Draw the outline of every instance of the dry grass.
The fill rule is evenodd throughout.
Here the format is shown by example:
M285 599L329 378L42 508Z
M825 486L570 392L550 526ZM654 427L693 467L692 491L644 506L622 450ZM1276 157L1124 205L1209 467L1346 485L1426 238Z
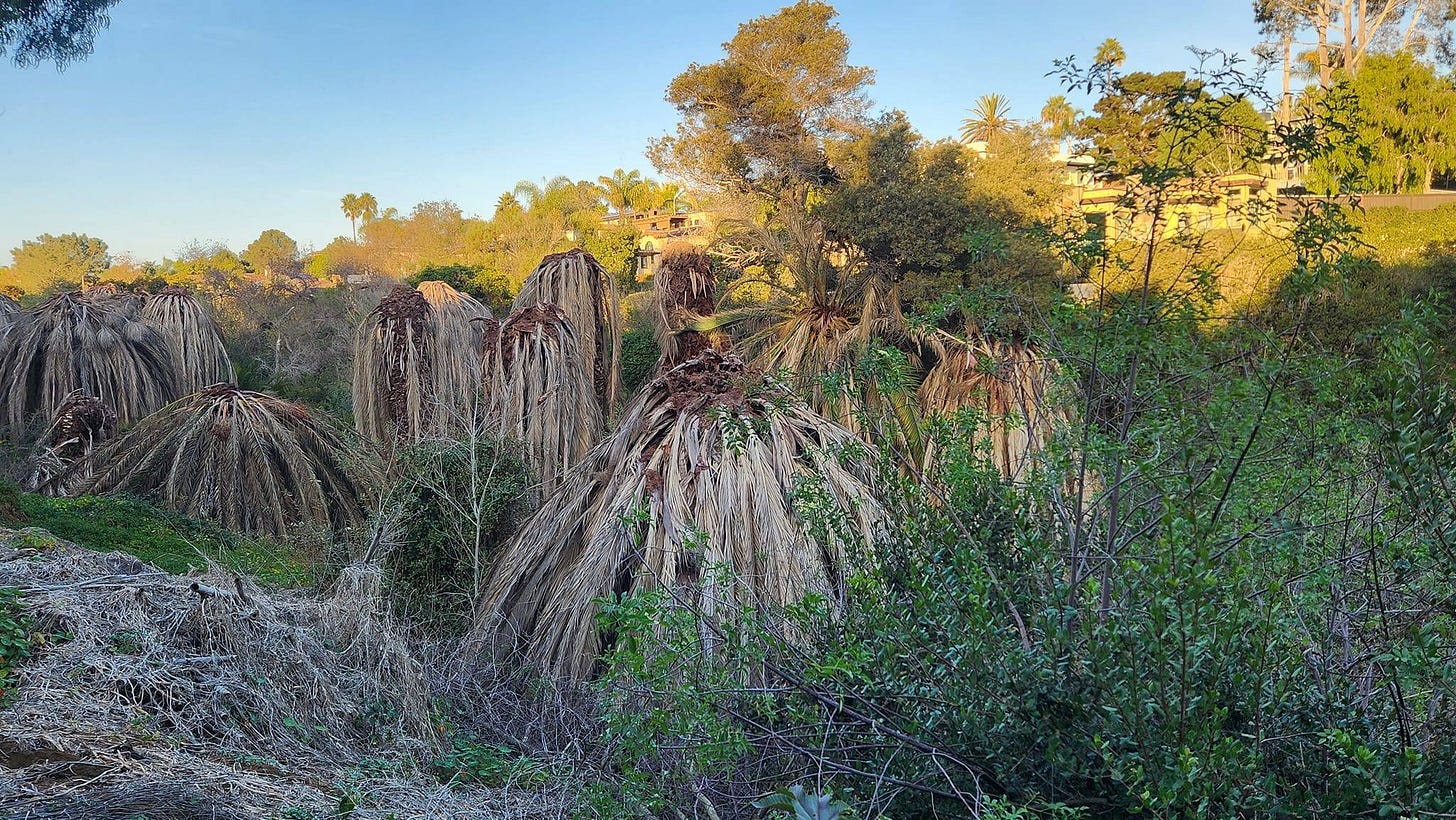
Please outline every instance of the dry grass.
M168 287L147 299L140 310L141 320L159 330L166 341L172 357L176 390L179 395L190 395L209 385L234 381L232 365L218 329L206 309L185 289Z
M662 261L653 278L653 305L656 318L656 336L661 354L659 368L669 368L695 357L711 347L722 351L729 347L730 341L726 333L698 331L695 325L713 314L716 309L716 285L709 256L705 251L690 245L676 243L664 252Z
M854 540L869 538L882 512L872 496L870 473L856 462L841 463L839 455L863 451L852 434L789 399L784 389L746 366L739 358L710 351L655 378L629 405L617 430L578 465L507 547L482 597L472 640L506 656L519 649L528 662L552 674L577 679L589 676L604 644L596 624L597 600L662 587L682 591L709 614L729 614L749 606L768 611L799 601L811 591L841 601L846 545L838 537L815 538L795 511L792 497L801 481L818 482L825 502L843 511Z
M272 592L216 570L190 578L173 577L122 554L97 554L56 541L44 533L0 531L0 586L17 588L39 631L70 634L18 669L13 700L0 710L0 803L11 817L106 820L281 817L290 808L301 816L332 817L339 808L342 783L356 784L355 820L400 820L562 817L571 795L563 789L491 788L461 784L445 786L423 771L438 752L440 739L431 723L429 670L413 651L419 644L382 607L377 570L357 564L346 569L335 588L323 598L296 592ZM386 765L361 777L353 767L371 760Z
M949 415L964 408L976 409L985 419L977 429L978 444L987 447L994 463L1001 475L1012 480L1025 480L1037 454L1044 451L1057 423L1065 418L1064 406L1052 396L1056 363L1025 346L981 339L963 340L940 332L927 340L941 359L926 375L917 392L920 405L927 414ZM925 458L926 467L935 462L934 441L927 443Z
M410 287L402 285L395 288L365 319L356 332L353 380L353 401L356 426L360 434L378 443L388 444L420 441L427 429L432 355L429 328L432 310L425 296Z
M115 413L97 398L76 391L66 397L55 414L55 418L39 443L21 487L28 492L38 492L50 495L68 495L73 487L87 485L94 479L92 457L94 451L115 437L117 422Z
M190 516L211 519L232 530L281 537L298 527L331 527L338 532L362 524L378 484L377 472L357 446L325 418L300 405L262 393L240 390L229 385L214 385L153 415L88 460L97 477L81 489L90 493L122 492L155 498L162 505Z
M503 323L487 322L484 337L484 380L487 423L503 437L521 442L540 479L542 496L551 494L570 468L583 459L603 434L602 410L595 398L594 385L574 327L560 308L548 302L514 311Z
M615 281L590 254L580 249L547 255L525 281L513 304L513 312L540 303L556 304L576 329L583 353L590 357L588 361L595 386L595 393L605 417L615 407L619 385L621 346L620 310Z
M129 426L177 397L170 350L162 333L139 320L136 298L95 289L86 293L65 293L53 297L35 308L17 314L0 351L0 411L12 435L24 429L31 416L38 413L48 420L71 392L78 391L97 398L115 410L120 425Z

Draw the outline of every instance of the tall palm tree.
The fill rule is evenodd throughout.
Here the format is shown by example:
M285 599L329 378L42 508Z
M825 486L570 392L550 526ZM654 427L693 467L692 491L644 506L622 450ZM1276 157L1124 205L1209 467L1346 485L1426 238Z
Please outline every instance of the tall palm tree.
M357 242L357 221L363 214L359 195L352 193L348 193L341 198L341 209L345 215L351 222L351 228L353 235L354 241Z
M1113 79L1114 70L1124 64L1126 60L1126 53L1119 41L1114 38L1108 38L1100 45L1095 53L1093 71L1094 78L1100 77L1106 85L1110 86Z
M1010 117L1010 104L1008 99L996 93L980 96L962 124L961 137L964 142L990 142L1002 135L1010 132L1016 123Z
M626 214L634 205L638 204L636 195L640 192L644 182L641 173L635 169L629 172L617 167L611 176L599 176L598 181L604 198L611 209L619 214Z
M1059 94L1048 99L1041 111L1041 123L1046 129L1049 136L1061 143L1074 134L1078 112L1069 102L1065 96Z
M358 196L357 202L361 219L366 225L378 216L379 208L376 198L370 193L364 192Z

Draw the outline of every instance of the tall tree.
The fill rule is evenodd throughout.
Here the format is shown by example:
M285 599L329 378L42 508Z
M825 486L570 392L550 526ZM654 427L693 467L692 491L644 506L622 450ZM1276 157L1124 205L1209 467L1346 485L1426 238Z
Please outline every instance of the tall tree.
M1065 96L1060 94L1049 98L1042 108L1040 115L1041 123L1048 136L1060 143L1073 136L1076 131L1076 123L1079 112L1072 106Z
M62 71L71 62L88 56L93 52L95 35L109 24L107 10L119 0L0 0L0 58L8 54L18 67L32 67L50 59Z
M295 278L302 272L298 243L282 231L277 229L269 229L262 232L259 237L250 244L241 255L242 261L256 274L271 278Z
M366 224L377 217L379 213L379 208L377 200L370 192L365 192L357 196L356 203L360 219Z
M991 143L1014 128L1016 124L1010 117L1010 101L996 92L978 97L967 118L962 121L961 137L964 142L980 142Z
M1308 32L1314 36L1312 58L1320 88L1328 90L1333 86L1337 69L1351 76L1358 75L1370 55L1382 52L1422 51L1451 36L1451 22L1456 19L1456 4L1449 0L1254 0L1254 15L1266 33L1276 34L1282 43L1292 43L1299 32Z
M341 209L345 216L350 220L352 233L355 241L358 241L357 221L362 216L363 212L359 195L352 193L347 193L341 199Z
M842 139L862 130L868 103L864 91L873 78L873 70L848 64L849 39L833 21L837 14L827 3L802 0L775 13L741 24L736 35L724 45L725 58L707 65L693 64L671 82L666 97L681 115L675 134L654 140L648 153L656 166L676 178L696 181L714 189L747 193L802 208L810 189L833 178L825 153L825 141Z
M637 204L636 195L644 186L643 178L639 170L626 171L621 168L616 168L611 176L599 176L598 181L607 204L615 213L626 214Z
M69 233L60 235L43 234L34 240L26 240L12 250L12 265L4 271L4 282L31 292L38 292L53 285L84 288L94 283L112 263L105 241L83 234Z

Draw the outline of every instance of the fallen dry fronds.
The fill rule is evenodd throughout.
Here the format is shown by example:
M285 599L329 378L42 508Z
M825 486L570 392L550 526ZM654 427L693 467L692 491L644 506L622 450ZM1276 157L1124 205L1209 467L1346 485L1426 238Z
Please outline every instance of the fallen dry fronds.
M429 419L429 391L431 376L430 322L431 309L425 297L413 288L400 284L361 323L356 333L352 392L356 426L360 434L380 444L417 442L425 433Z
M172 359L175 376L175 387L178 395L190 395L209 385L234 381L231 362L217 327L206 310L189 291L181 288L169 287L147 298L140 311L141 320L158 329L166 340Z
M724 615L750 608L770 612L818 592L832 602L842 600L847 544L837 535L816 537L795 509L794 496L808 485L843 518L846 538L864 545L882 515L874 499L865 448L852 434L790 399L785 390L735 357L710 351L655 378L628 407L617 430L571 471L504 551L481 599L473 640L478 647L507 655L520 650L530 663L554 675L578 679L590 676L604 640L596 624L597 601L661 587L684 590L707 615Z
M40 530L0 531L0 587L14 587L39 633L66 636L44 646L14 673L12 697L0 711L0 800L7 817L107 820L280 817L290 809L316 817L334 817L349 784L356 820L528 818L563 817L571 795L563 788L444 786L427 771L441 740L430 720L430 689L425 670L411 650L417 641L383 610L372 570L358 565L348 568L333 592L322 598L301 592L271 591L214 569L193 577L173 577L120 553L98 554L58 541Z
M716 285L709 256L705 251L690 245L678 244L668 247L653 280L653 304L656 317L656 335L661 354L659 369L670 368L697 356L709 348L728 350L730 339L724 332L709 333L695 329L697 323L712 315L716 309Z
M481 381L480 323L492 318L490 310L475 298L456 290L447 283L432 280L419 283L416 288L431 307L427 331L430 335L431 385L428 399L434 406L433 417L440 432L450 432L449 427L456 418L472 419Z
M26 492L37 492L49 495L67 495L72 487L88 485L93 479L93 465L88 461L95 451L115 436L117 423L116 414L97 398L75 391L62 402L51 425L38 445L22 487Z

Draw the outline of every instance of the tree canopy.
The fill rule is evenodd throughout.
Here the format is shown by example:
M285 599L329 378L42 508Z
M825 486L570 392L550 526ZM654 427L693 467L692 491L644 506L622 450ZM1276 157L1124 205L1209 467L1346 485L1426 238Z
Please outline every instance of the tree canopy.
M31 67L50 60L62 71L70 62L89 56L93 52L95 35L110 23L107 12L119 0L0 0L0 57L8 55L15 64L21 67Z
M12 250L12 263L5 271L6 283L33 293L55 286L73 288L94 283L111 264L111 258L105 241L83 234L69 233L58 235L44 234L33 240L26 240Z

